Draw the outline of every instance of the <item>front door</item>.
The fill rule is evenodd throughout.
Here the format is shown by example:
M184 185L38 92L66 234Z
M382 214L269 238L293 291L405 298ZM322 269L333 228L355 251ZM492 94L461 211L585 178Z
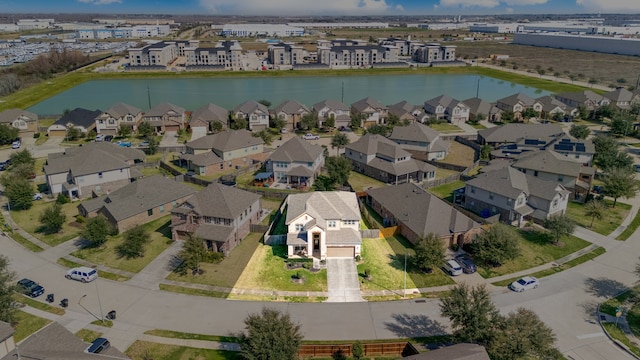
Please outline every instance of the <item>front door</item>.
M313 240L313 249L316 250L320 250L320 233L318 232L316 232L312 234Z

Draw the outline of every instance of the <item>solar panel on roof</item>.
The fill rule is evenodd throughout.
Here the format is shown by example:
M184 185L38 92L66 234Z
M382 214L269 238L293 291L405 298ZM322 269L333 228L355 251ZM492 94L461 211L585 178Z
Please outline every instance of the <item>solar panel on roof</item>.
M576 144L576 152L586 152L586 148L584 144Z

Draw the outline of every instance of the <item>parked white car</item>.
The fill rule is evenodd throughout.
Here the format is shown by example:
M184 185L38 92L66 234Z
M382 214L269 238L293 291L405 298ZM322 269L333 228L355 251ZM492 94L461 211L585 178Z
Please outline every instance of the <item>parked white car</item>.
M526 276L513 282L509 285L510 289L517 292L521 292L530 289L534 289L538 288L539 284L539 282L537 278L530 276Z
M44 196L40 193L35 193L33 196L33 200L41 200L43 197Z
M73 268L67 271L65 278L80 281L84 283L93 281L97 279L98 275L96 270L88 267L76 267L78 268Z
M460 264L455 260L449 260L444 263L443 268L444 270L452 276L457 276L462 274L463 270Z
M319 140L320 136L315 134L309 133L306 134L301 137L305 140Z
M96 134L95 141L98 142L104 141L105 137L105 135L103 134L98 134L97 136Z

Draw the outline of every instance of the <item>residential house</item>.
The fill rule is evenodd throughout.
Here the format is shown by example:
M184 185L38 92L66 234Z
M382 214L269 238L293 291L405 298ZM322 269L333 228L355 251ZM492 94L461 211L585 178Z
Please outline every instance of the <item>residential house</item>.
M196 236L202 239L207 249L214 252L222 252L227 256L250 231L250 225L259 223L261 213L260 196L247 191L217 183L212 183L204 189L193 195L171 211L172 217L171 224L173 240L184 240L189 236Z
M577 109L569 106L558 100L552 96L548 95L538 98L537 100L542 106L540 117L544 119L554 118L555 119L564 119L565 116L575 116L577 113Z
M564 135L548 147L547 148L552 150L557 153L565 156L566 158L582 164L584 166L592 166L595 153L595 146L591 139L575 139L568 135Z
M154 129L156 133L177 132L182 129L185 129L187 119L187 115L185 109L170 103L164 102L166 103L161 103L155 106L143 115L142 120L148 122Z
M0 320L0 359L2 359L8 354L15 350L16 346L13 336L15 331L10 324Z
M351 105L351 115L361 119L361 127L365 128L372 125L384 124L388 116L388 107L387 107L371 97L366 97L356 102Z
M630 110L633 105L640 102L640 94L637 95L623 87L619 87L603 95L605 98L609 99L610 103L620 109L625 110Z
M248 125L248 129L251 131L257 130L255 131L266 130L269 126L269 111L268 107L254 100L249 100L234 108L231 115L236 119L245 119Z
M438 119L446 120L450 123L455 124L463 123L469 120L469 107L463 103L446 95L442 95L424 102L424 110L427 115L432 116Z
M215 104L209 103L204 106L194 111L191 116L189 123L189 127L193 130L200 128L201 133L206 133L212 130L212 122L220 123L223 130L228 128L228 110Z
M581 92L567 92L555 94L555 98L571 107L576 108L582 106L591 111L595 110L601 106L609 104L610 100L589 90L585 90Z
M129 127L134 132L136 131L142 117L142 113L140 109L124 103L117 103L107 110L103 112L95 118L95 126L97 134L113 135L117 135L120 127L122 125Z
M327 99L313 105L312 111L316 112L318 117L319 127L323 128L327 118L333 117L334 121L334 127L338 128L345 127L345 128L350 126L351 119L349 106L339 101L331 99Z
M503 111L509 111L513 113L515 120L519 120L523 119L522 113L527 109L532 109L539 114L542 110L542 104L536 100L527 95L523 93L519 93L497 100L496 106Z
M500 221L521 226L525 219L529 218L539 221L543 221L553 215L565 213L570 193L563 185L557 182L544 180L531 174L526 174L513 167L505 167L497 170L480 174L476 177L466 182L465 187L465 207L483 217L498 215Z
M311 112L307 106L295 100L289 99L276 106L273 111L274 118L285 120L286 124L285 128L295 131L295 130L300 128L300 122L305 115Z
M477 117L482 117L490 122L496 122L501 121L502 110L495 106L496 104L488 102L476 97L468 99L464 100L463 99L463 103L469 107L469 120L475 120L479 118Z
M70 111L62 116L51 125L47 130L48 136L66 136L69 128L75 128L85 135L87 134L96 127L96 118L103 113L99 110L93 111L81 108L77 108Z
M48 188L53 195L62 193L70 198L82 198L114 191L130 183L132 179L142 176L137 170L133 169L134 164L145 160L145 154L141 150L123 147L107 142L92 142L79 147L68 148L62 153L50 153L44 166L44 171Z
M412 243L416 244L430 233L437 234L443 241L443 246L449 247L454 244L462 245L472 241L475 234L481 231L480 224L465 215L443 200L414 184L407 183L395 186L390 186L367 190L367 202L381 217L385 226L398 226L400 233Z
M275 181L296 186L305 187L310 187L324 165L325 160L322 146L316 144L312 144L296 136L289 140L275 150L266 160L265 165L266 171L274 174Z
M396 184L415 181L416 182L435 179L436 167L426 163L412 158L411 154L401 148L401 146L391 140L376 134L366 134L355 142L348 144L345 148L345 156L352 162L354 170L381 181L392 184Z
M286 199L286 214L285 223L287 230L286 244L288 248L287 256L310 256L321 259L340 257L354 258L361 254L362 237L359 230L361 217L357 198L354 192L333 191L329 192L316 192L288 195Z
M264 151L264 141L259 137L254 137L250 131L242 129L243 130L231 130L205 136L186 143L186 152L181 156L181 160L185 163L187 168L200 175L211 175L227 171L231 169L237 169L247 167L253 164L263 162L269 154Z
M394 127L391 134L388 138L398 144L403 149L409 152L415 159L424 160L441 160L445 158L448 153L451 143L440 138L440 133L431 127L418 123L413 123L407 126L398 126Z
M407 101L401 101L401 102L388 106L388 114L397 117L400 122L406 122L404 121L415 122L422 122L426 119L426 115L422 107L408 103Z
M404 357L403 360L478 360L491 360L486 350L482 345L466 343L458 343L458 344L447 346L415 355Z
M551 150L544 151L536 151L518 156L511 166L525 173L544 180L562 184L567 190L571 191L571 198L577 201L585 202L591 188L592 182L595 175L595 169L589 166L585 166L581 163L575 160Z
M500 126L479 130L478 135L477 142L483 145L488 144L495 149L504 144L514 144L524 140L534 141L541 146L549 144L565 134L562 128L556 124L525 124L509 123Z
M120 233L139 225L147 223L169 214L172 209L183 202L197 191L193 187L187 185L159 175L139 179L104 196L98 197L81 203L78 207L79 214L85 217L100 215L104 216Z
M14 108L15 109L10 109L0 112L0 124L5 124L13 127L18 129L20 133L27 132L38 132L38 115L34 113L25 110Z

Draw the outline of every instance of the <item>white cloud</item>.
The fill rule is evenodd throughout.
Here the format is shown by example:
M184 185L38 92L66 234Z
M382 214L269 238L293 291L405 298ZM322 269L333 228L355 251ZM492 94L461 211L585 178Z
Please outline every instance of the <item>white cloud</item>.
M640 1L636 0L576 0L576 4L579 5L584 6L585 9L591 11L603 11L610 12L625 11L636 12L640 11Z
M504 0L503 2L508 5L511 6L518 6L535 5L544 4L548 2L548 0Z
M402 8L394 7L385 0L276 0L200 0L200 4L211 13L216 14L234 14L253 15L257 14L272 15L287 15L302 14L313 15L334 14L339 15L346 14L383 14L391 10L403 10Z
M122 0L78 0L79 2L92 4L97 5L107 5L115 3L122 3Z
M514 9L512 8L506 8L505 11L507 14L512 14L514 13Z
M537 5L544 4L548 2L548 0L440 0L439 5L445 7L461 7L465 8L470 7L480 7L491 8L499 6L501 4L505 4L509 6L518 6ZM638 1L636 0L628 0L631 1ZM583 0L576 0L581 1Z

